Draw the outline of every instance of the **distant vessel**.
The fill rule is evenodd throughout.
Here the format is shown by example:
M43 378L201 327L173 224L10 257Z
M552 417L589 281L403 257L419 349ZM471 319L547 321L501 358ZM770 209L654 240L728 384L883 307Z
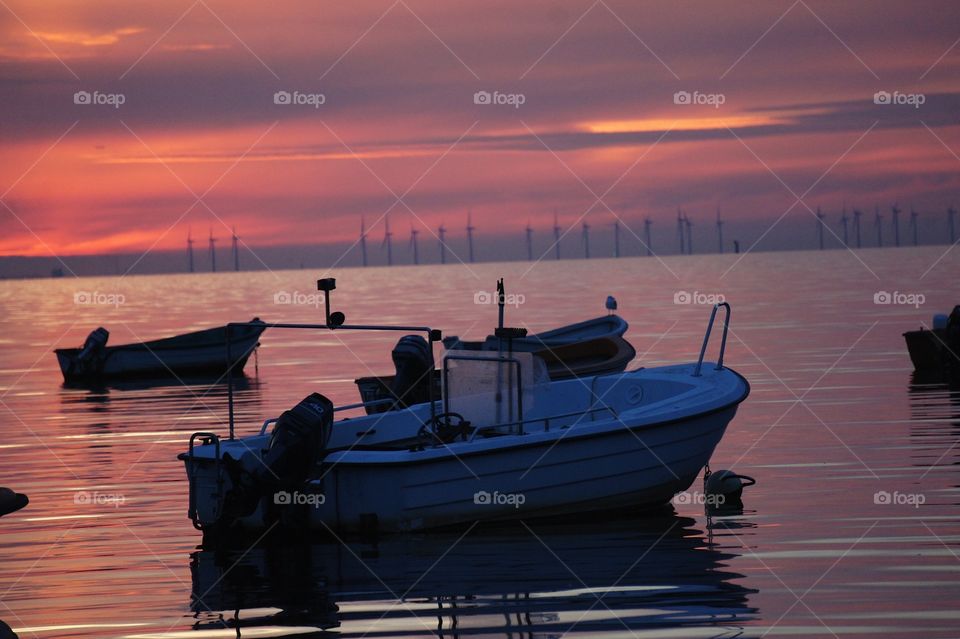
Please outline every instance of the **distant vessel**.
M166 378L190 375L222 375L232 368L234 374L241 373L246 361L259 344L258 340L266 326L255 317L247 326L234 329L228 365L227 348L227 327L218 327L147 342L106 347L109 332L101 327L91 332L82 347L55 350L65 382L92 382L106 379L125 378Z
M265 530L280 525L298 530L399 531L435 528L477 521L579 515L591 512L637 510L663 505L695 482L750 389L747 380L722 364L731 307L726 303L714 306L697 361L686 364L639 369L623 373L550 381L542 361L531 353L511 352L509 343L525 337L525 330L500 326L494 331L502 346L496 351L447 351L442 360L442 396L436 399L428 382L429 401L384 414L334 419L335 412L363 408L363 403L336 407L326 398L315 392L276 419L267 420L257 434L235 439L232 382L228 388L230 439L203 431L191 435L188 450L180 454L189 480L189 515L195 527L212 534L234 530ZM343 313L330 313L329 300L336 283L330 279L318 282L327 299L326 324L265 324L269 327L310 330L387 330L416 333L407 343L413 351L421 343L428 360L413 381L423 380L433 369L433 350L443 335L427 326L346 325ZM703 362L716 314L724 309L723 332L717 364Z

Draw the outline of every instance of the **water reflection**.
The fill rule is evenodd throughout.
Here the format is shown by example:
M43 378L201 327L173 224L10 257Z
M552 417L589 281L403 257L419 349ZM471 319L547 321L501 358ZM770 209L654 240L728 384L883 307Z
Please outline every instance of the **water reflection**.
M909 396L911 416L911 437L920 444L914 456L916 460L915 465L924 467L953 466L960 465L960 450L955 446L960 436L960 375L947 375L932 373L921 373L916 371L912 374L909 389ZM953 487L958 486L954 479Z
M233 629L238 637L253 627L272 636L324 636L319 633L338 627L338 636L359 636L369 632L454 637L477 634L506 637L536 633L544 635L618 633L640 629L704 627L708 635L729 636L756 613L747 600L752 591L734 582L744 576L724 570L727 561L736 556L708 546L694 519L672 516L632 519L575 524L533 522L498 526L480 525L467 531L394 537L368 542L310 544L276 540L253 547L201 549L191 555L192 601L196 630Z

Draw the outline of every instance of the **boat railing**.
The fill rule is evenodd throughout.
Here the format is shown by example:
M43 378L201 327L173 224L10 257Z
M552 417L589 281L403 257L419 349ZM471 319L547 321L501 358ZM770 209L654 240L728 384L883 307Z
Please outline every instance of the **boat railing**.
M724 301L713 306L700 351L699 357L693 373L694 378L700 376L702 364L705 354L718 309L722 307L725 309L722 338L717 363L715 369L720 371L723 367L723 361L728 332L731 310L730 304Z
M254 322L231 322L226 325L226 347L228 392L229 432L229 440L235 439L235 429L233 367L231 353L232 334L234 329L254 327L282 329L356 331L395 331L425 334L429 345L430 365L431 371L435 366L433 354L434 346L443 339L441 331L424 326L399 326L358 324L354 325L345 324L345 315L339 312L331 312L330 305L331 291L336 290L335 278L318 279L317 288L324 293L325 313L325 323ZM429 391L431 423L434 423L436 414L436 398L431 384ZM260 433L265 432L266 423ZM342 411L348 407L341 407Z

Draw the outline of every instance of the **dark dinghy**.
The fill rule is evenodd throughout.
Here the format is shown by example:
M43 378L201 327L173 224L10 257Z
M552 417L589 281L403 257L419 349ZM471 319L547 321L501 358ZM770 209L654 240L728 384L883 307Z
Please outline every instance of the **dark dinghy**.
M636 355L635 348L622 337L630 325L618 315L608 315L561 327L535 335L511 339L513 352L529 352L543 360L550 380L555 380L622 372ZM401 406L427 401L427 393L423 388L403 391L402 396L397 391L397 376L365 376L355 380L368 413L388 411L390 402L385 400L400 400ZM495 336L488 336L484 341L463 341L454 336L442 340L447 350L482 351L497 352L499 339ZM393 357L399 372L410 357L409 346L401 343L394 350ZM428 365L425 355L410 376L420 379L425 371L418 369ZM434 371L435 392L439 395L440 371ZM380 402L374 405L368 405L372 402ZM408 386L402 382L399 386Z
M82 348L60 349L54 350L66 382L92 382L119 377L158 379L183 376L222 375L232 368L235 375L241 373L249 357L259 344L258 339L266 327L246 326L232 328L229 365L227 360L226 327L218 327L147 342L114 346L106 346L109 333L101 327L90 333ZM250 323L262 323L257 317Z
M960 305L954 307L949 317L937 314L934 318L932 330L924 329L905 332L904 336L910 357L915 369L920 372L935 372L939 373L960 372Z

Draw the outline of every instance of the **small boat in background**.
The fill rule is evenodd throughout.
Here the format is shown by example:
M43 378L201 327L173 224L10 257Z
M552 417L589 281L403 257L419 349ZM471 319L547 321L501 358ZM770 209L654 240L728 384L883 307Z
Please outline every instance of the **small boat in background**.
M530 352L544 362L549 379L556 380L623 372L636 355L635 349L623 336L629 327L628 322L616 315L608 315L564 326L541 333L511 340L512 352ZM369 376L356 379L362 401L366 403L368 414L383 412L389 409L389 405L382 400L396 399L396 376ZM482 341L463 341L455 336L444 338L443 343L447 351L497 352L501 340L492 334ZM440 393L440 371L434 371L435 395ZM398 358L395 351L394 357L395 363ZM412 403L404 400L403 405Z
M903 333L911 360L916 371L937 372L960 371L960 305L956 305L949 316L942 314L934 315L932 329L923 328Z
M624 319L616 315L607 315L554 329L525 337L512 339L512 351L517 352L530 352L544 360L550 379L555 380L607 373L622 372L636 355L635 349L622 337L630 326ZM444 338L443 343L448 350L497 351L501 340L492 334L482 341L463 341L455 336Z
M246 326L232 328L229 363L227 355L227 327L223 326L141 343L112 346L105 346L110 334L101 326L89 334L82 348L55 349L62 373L66 382L94 382L112 378L141 379L146 378L159 379L192 375L222 375L232 369L234 375L240 374L249 357L259 345L259 338L266 327L257 317Z

